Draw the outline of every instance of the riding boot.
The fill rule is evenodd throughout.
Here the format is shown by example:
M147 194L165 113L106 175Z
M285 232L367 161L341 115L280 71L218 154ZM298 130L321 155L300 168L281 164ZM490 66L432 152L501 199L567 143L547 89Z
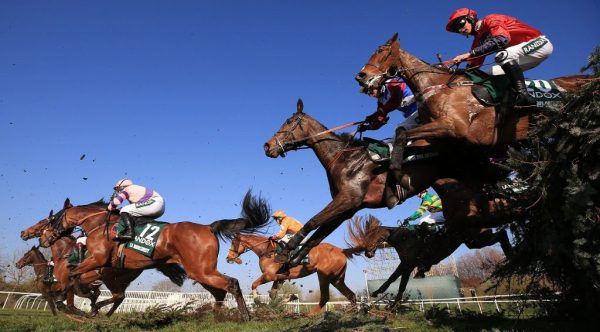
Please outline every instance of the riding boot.
M54 278L53 272L54 268L54 265L48 264L47 265L46 270L46 274L44 278L44 283L49 284L53 283L55 279Z
M123 242L125 242L133 240L133 233L134 225L132 216L129 213L123 212L120 215L122 220L123 220L125 227L125 228L120 235L119 233L113 240Z
M406 143L406 131L404 127L397 127L395 132L395 136L393 144L392 155L391 153L390 161L389 170L398 171L398 173L401 169L401 164L402 166L404 148Z
M77 247L78 261L78 266L83 261L84 253L83 245L81 244L80 243Z
M515 106L526 107L536 106L536 102L529 94L525 83L524 76L523 72L521 68L515 60L512 60L500 66L510 80L513 88L516 91L517 95L515 102Z
M295 249L306 236L302 231L301 229L300 231L295 234L288 242L284 247L282 251L276 255L274 261L278 263L286 263L288 262L291 250Z
M390 169L387 174L386 183L384 190L384 198L387 208L391 209L397 205L400 201L398 193L398 180L396 177L396 173L400 173Z

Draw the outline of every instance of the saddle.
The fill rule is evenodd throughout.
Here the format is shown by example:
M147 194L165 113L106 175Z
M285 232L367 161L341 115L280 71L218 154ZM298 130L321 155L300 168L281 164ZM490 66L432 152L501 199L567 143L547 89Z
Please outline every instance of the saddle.
M471 80L472 85L471 90L472 95L482 104L488 106L510 106L506 104L510 100L514 100L515 92L512 90L509 78L504 75L493 76L479 70L470 70L463 73ZM561 102L564 97L564 93L552 80L527 80L526 78L525 82L527 86L530 96L536 100L538 108L548 106L549 103Z

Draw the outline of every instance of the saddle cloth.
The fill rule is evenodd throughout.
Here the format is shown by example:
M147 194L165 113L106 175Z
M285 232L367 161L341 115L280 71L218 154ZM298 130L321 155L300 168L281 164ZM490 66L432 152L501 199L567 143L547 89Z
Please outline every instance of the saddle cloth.
M136 226L134 230L134 240L127 242L125 248L131 249L148 257L152 257L153 252L157 243L157 241L164 227L168 223L155 221L150 222L148 219L145 219L143 224L137 224L137 218L136 221ZM126 228L124 227L121 220L116 226L115 230L117 234Z

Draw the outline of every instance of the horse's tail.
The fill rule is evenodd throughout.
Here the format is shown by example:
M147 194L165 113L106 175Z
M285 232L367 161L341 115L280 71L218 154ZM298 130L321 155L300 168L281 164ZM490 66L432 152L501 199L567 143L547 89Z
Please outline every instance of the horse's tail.
M257 197L252 196L251 190L249 190L243 199L241 217L236 219L226 219L215 221L209 225L213 233L222 240L231 240L239 233L253 233L264 227L268 224L270 217L270 208L266 200L259 196Z
M176 285L181 287L186 279L187 275L184 269L178 264L174 263L162 265L156 267L156 269L171 280Z
M348 248L342 249L343 254L348 258L353 258L353 256L359 256L360 254L364 249L365 248L359 247L350 247Z

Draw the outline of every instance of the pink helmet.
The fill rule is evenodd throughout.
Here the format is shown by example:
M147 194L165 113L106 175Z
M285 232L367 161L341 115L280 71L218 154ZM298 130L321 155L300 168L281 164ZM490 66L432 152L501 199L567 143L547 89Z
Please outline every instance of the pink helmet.
M124 188L128 186L133 185L133 184L132 180L128 179L121 179L115 184L114 189L116 190Z

